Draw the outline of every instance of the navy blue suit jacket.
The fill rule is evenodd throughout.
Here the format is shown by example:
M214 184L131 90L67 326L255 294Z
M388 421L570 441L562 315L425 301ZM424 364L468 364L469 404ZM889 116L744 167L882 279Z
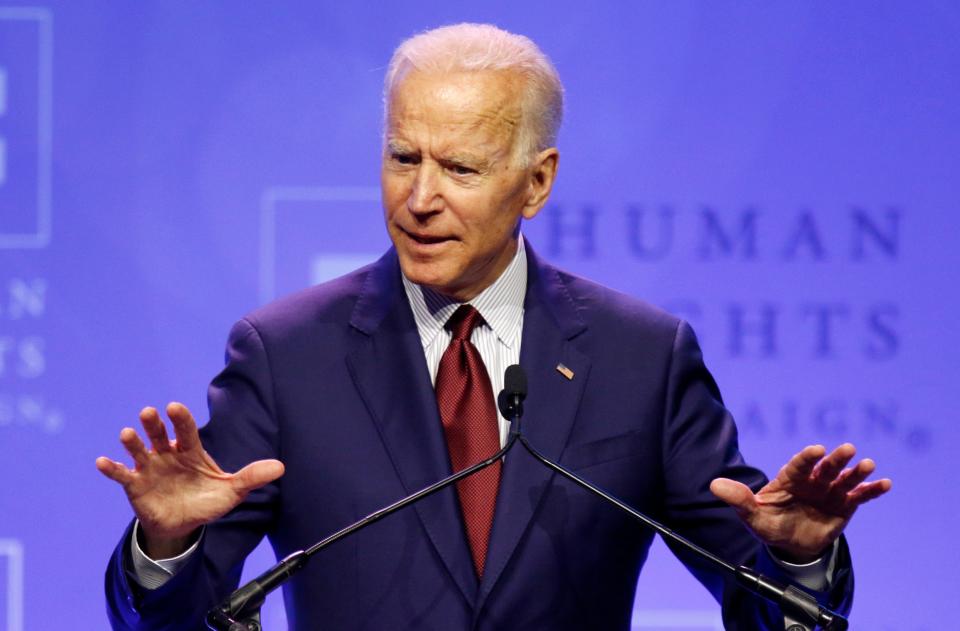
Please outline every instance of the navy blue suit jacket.
M283 478L256 492L228 516L207 527L198 551L182 571L158 590L141 590L127 577L129 530L114 554L106 574L109 618L117 629L201 629L204 612L236 587L244 558L266 533L279 557L308 546L370 512L449 474L450 463L419 335L402 287L397 257L392 250L377 262L345 277L277 301L245 317L231 332L225 368L209 388L210 421L201 431L204 446L225 470L234 470L260 458L279 458L287 466ZM757 489L766 479L742 461L734 427L688 326L662 311L540 262L528 247L529 273L520 361L530 380L523 432L541 451L700 544L737 563L764 564L764 553L731 511L712 496L707 485L716 476L734 477ZM629 629L636 580L653 537L642 526L565 481L517 448L506 457L484 576L475 578L454 489L446 490L322 551L284 591L290 629ZM730 629L783 628L780 614L739 591L705 565L682 554L681 558L723 605L725 621ZM817 596L834 607L848 608L853 584L844 546L832 593ZM574 372L570 380L555 369L560 362Z

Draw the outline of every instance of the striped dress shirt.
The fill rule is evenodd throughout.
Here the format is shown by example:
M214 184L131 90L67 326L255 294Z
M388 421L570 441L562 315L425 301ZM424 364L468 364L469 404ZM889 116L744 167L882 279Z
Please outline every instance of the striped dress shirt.
M527 281L527 260L521 234L517 250L508 266L496 281L467 303L459 303L425 287L415 284L403 276L403 284L419 333L431 380L434 385L440 361L452 338L452 333L445 328L445 323L461 304L470 304L480 313L485 323L472 330L471 341L478 350L489 375L494 403L504 384L504 372L508 366L519 363L523 321L523 310ZM502 446L509 432L509 423L498 411L500 437Z

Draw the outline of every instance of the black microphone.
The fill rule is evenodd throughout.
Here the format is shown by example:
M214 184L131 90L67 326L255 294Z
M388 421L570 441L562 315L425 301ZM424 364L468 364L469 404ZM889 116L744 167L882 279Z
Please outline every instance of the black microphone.
M526 376L517 364L507 368L504 379L506 387L498 395L499 408L504 417L511 421L511 430L505 445L491 456L481 461L378 510L334 533L307 549L294 552L272 568L239 588L207 613L206 624L213 631L260 631L259 613L267 595L280 586L294 574L304 567L312 556L326 547L364 528L497 462L513 447L519 437L519 420L523 413L522 402L526 395Z
M293 553L268 570L236 590L222 603L208 612L206 621L209 629L228 631L261 631L259 611L267 596L306 564L310 556L302 550Z
M527 394L527 379L524 371L520 366L515 364L507 367L504 376L504 387L498 395L498 409L505 419L510 420L510 435L515 436L520 434L520 419L523 414L523 402Z
M763 575L745 566L741 566L736 569L736 580L749 591L779 606L782 612L788 612L794 618L806 624L814 625L829 631L845 631L849 628L847 619L821 606L813 596L792 585L786 586Z
M549 468L627 513L665 538L675 542L698 556L707 560L725 572L735 577L738 583L750 592L779 606L781 611L807 623L818 625L829 631L846 631L849 622L843 617L823 607L810 595L794 586L785 586L745 566L736 567L705 549L697 545L591 483L544 456L533 447L519 431L519 414L511 426L511 439L517 437L528 453ZM527 392L526 374L518 364L508 368L505 374L505 387L498 398L501 414L510 419L508 412L522 414L522 404Z

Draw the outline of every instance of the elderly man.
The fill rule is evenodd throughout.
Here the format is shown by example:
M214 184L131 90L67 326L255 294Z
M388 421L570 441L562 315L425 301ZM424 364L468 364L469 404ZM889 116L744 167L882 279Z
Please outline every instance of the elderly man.
M521 363L530 378L524 433L540 450L725 558L796 577L832 608L848 608L853 579L841 532L857 507L889 489L890 481L865 482L874 465L867 459L848 469L854 447L806 447L771 482L742 462L735 432L688 326L658 309L550 267L520 237L520 220L537 216L549 196L558 168L556 137L562 110L562 88L551 64L530 40L481 24L435 29L404 42L394 54L385 81L386 121L381 182L385 222L394 246L379 261L342 278L283 299L244 317L231 332L227 365L210 387L210 422L199 433L189 410L176 403L166 407L177 436L172 442L156 409L146 407L139 416L151 448L129 427L120 436L136 467L98 458L99 471L123 485L136 516L107 569L110 620L119 628L202 628L203 613L236 587L244 556L267 534L279 557L301 548L388 503L491 454L502 444L508 427L492 404L507 365ZM516 450L505 461L322 552L285 590L288 618L293 629L628 629L636 579L653 535ZM746 595L697 559L679 556L721 603L728 629L784 628L782 614Z

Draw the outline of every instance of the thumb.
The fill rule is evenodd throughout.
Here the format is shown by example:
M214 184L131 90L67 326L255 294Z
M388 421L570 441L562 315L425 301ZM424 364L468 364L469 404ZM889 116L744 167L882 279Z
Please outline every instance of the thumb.
M749 515L756 509L757 503L753 491L747 486L737 481L725 478L715 478L710 485L710 489L713 494L720 499L733 507L736 511L742 515Z
M278 460L270 459L253 462L244 467L234 475L234 484L237 491L244 494L261 487L275 480L283 475L285 468L283 464Z

